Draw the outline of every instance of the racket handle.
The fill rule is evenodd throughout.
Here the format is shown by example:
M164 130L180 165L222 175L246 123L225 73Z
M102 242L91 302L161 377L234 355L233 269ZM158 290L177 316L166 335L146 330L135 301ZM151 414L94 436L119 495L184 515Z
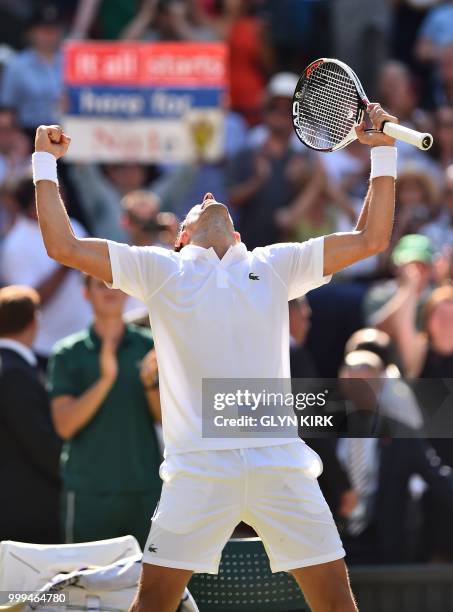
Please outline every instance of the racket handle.
M385 122L382 131L390 137L406 142L417 147L422 150L429 150L433 143L433 138L431 134L419 132L398 124L390 122Z

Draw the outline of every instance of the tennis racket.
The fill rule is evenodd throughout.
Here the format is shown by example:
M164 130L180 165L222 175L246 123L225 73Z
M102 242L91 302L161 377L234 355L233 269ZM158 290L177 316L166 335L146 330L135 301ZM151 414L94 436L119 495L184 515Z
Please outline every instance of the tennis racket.
M294 92L292 109L293 123L297 136L306 146L319 151L328 152L338 150L348 145L357 138L355 128L363 119L365 111L370 103L356 74L344 63L336 59L322 58L309 64L300 78ZM433 138L431 134L416 131L392 122L384 122L380 130L391 137L411 144L422 150L427 150L432 146Z

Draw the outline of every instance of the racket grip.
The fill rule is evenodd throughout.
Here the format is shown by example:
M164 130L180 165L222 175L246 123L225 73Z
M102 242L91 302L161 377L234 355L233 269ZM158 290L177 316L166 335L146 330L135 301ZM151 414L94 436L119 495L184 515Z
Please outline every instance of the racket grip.
M398 124L390 122L385 122L382 131L387 135L391 137L408 143L417 147L422 150L426 150L430 149L433 143L433 138L431 134L419 132Z

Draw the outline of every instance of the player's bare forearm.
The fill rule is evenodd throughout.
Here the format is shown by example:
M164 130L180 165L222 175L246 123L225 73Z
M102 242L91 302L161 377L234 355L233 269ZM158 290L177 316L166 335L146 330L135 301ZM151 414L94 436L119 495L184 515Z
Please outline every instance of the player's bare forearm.
M107 282L112 282L112 275L108 247L105 240L89 239L80 239L75 236L63 202L60 196L57 184L45 176L37 176L36 181L36 201L38 217L43 239L48 255L63 265L78 269L88 274ZM65 154L69 146L70 140L62 131L59 126L40 126L37 130L35 145L36 153L49 153L57 159Z
M366 199L358 222L355 231L351 232L333 234L325 237L324 246L324 274L329 275L339 271L348 266L360 260L377 254L388 248L392 231L394 215L395 182L392 177L378 177L371 182L369 193L369 200Z
M393 226L395 203L395 179L391 176L382 175L372 179L355 230L351 232L333 234L325 237L324 246L324 275L330 275L360 260L379 253L389 248ZM371 146L392 146L394 141L381 133L366 133L364 123L357 128L357 134L360 141ZM388 115L377 105L371 105L370 116L375 128L379 128L383 120L397 119Z
M364 239L367 245L374 253L383 251L389 247L393 227L395 204L395 181L393 177L389 176L380 176L372 180L370 189L371 193L367 210L367 214L365 227L361 231Z
M360 212L355 229L355 231L362 231L365 229L368 215L368 210L369 204L371 197L371 183L365 198L364 203Z
M89 239L79 239L75 236L63 202L59 194L58 188L53 182L42 180L37 183L36 190L36 202L39 222L43 239L48 255L63 265L77 269L108 282L112 282L112 276L107 244L105 240Z
M74 246L76 239L63 203L60 197L57 185L51 181L41 180L36 184L36 202L38 218L44 244L46 248L48 255L61 263L66 263L62 260L67 260Z

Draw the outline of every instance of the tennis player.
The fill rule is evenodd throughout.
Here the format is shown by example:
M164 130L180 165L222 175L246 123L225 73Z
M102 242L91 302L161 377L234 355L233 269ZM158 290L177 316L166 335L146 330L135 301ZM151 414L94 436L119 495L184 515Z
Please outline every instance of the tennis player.
M366 132L364 123L356 129L360 142L371 147L371 183L355 229L348 233L334 234L300 243L275 244L248 252L234 228L227 208L209 193L189 211L177 239L174 252L157 247L134 247L105 240L76 238L58 191L56 159L66 154L70 141L59 126L40 126L37 131L33 166L40 226L48 254L63 265L76 268L144 301L150 311L159 364L161 397L166 456L160 471L164 483L161 499L153 517L150 533L144 552L142 574L137 597L131 609L135 612L174 612L193 572L217 573L222 550L238 521L249 523L262 538L273 571L291 571L314 612L352 612L356 610L343 558L344 552L334 521L316 480L323 468L318 456L300 440L284 438L203 438L201 434L201 384L203 378L289 378L288 302L329 281L333 273L388 248L393 223L396 152L393 140L380 132ZM368 110L373 127L379 128L384 120L397 121L373 103Z

